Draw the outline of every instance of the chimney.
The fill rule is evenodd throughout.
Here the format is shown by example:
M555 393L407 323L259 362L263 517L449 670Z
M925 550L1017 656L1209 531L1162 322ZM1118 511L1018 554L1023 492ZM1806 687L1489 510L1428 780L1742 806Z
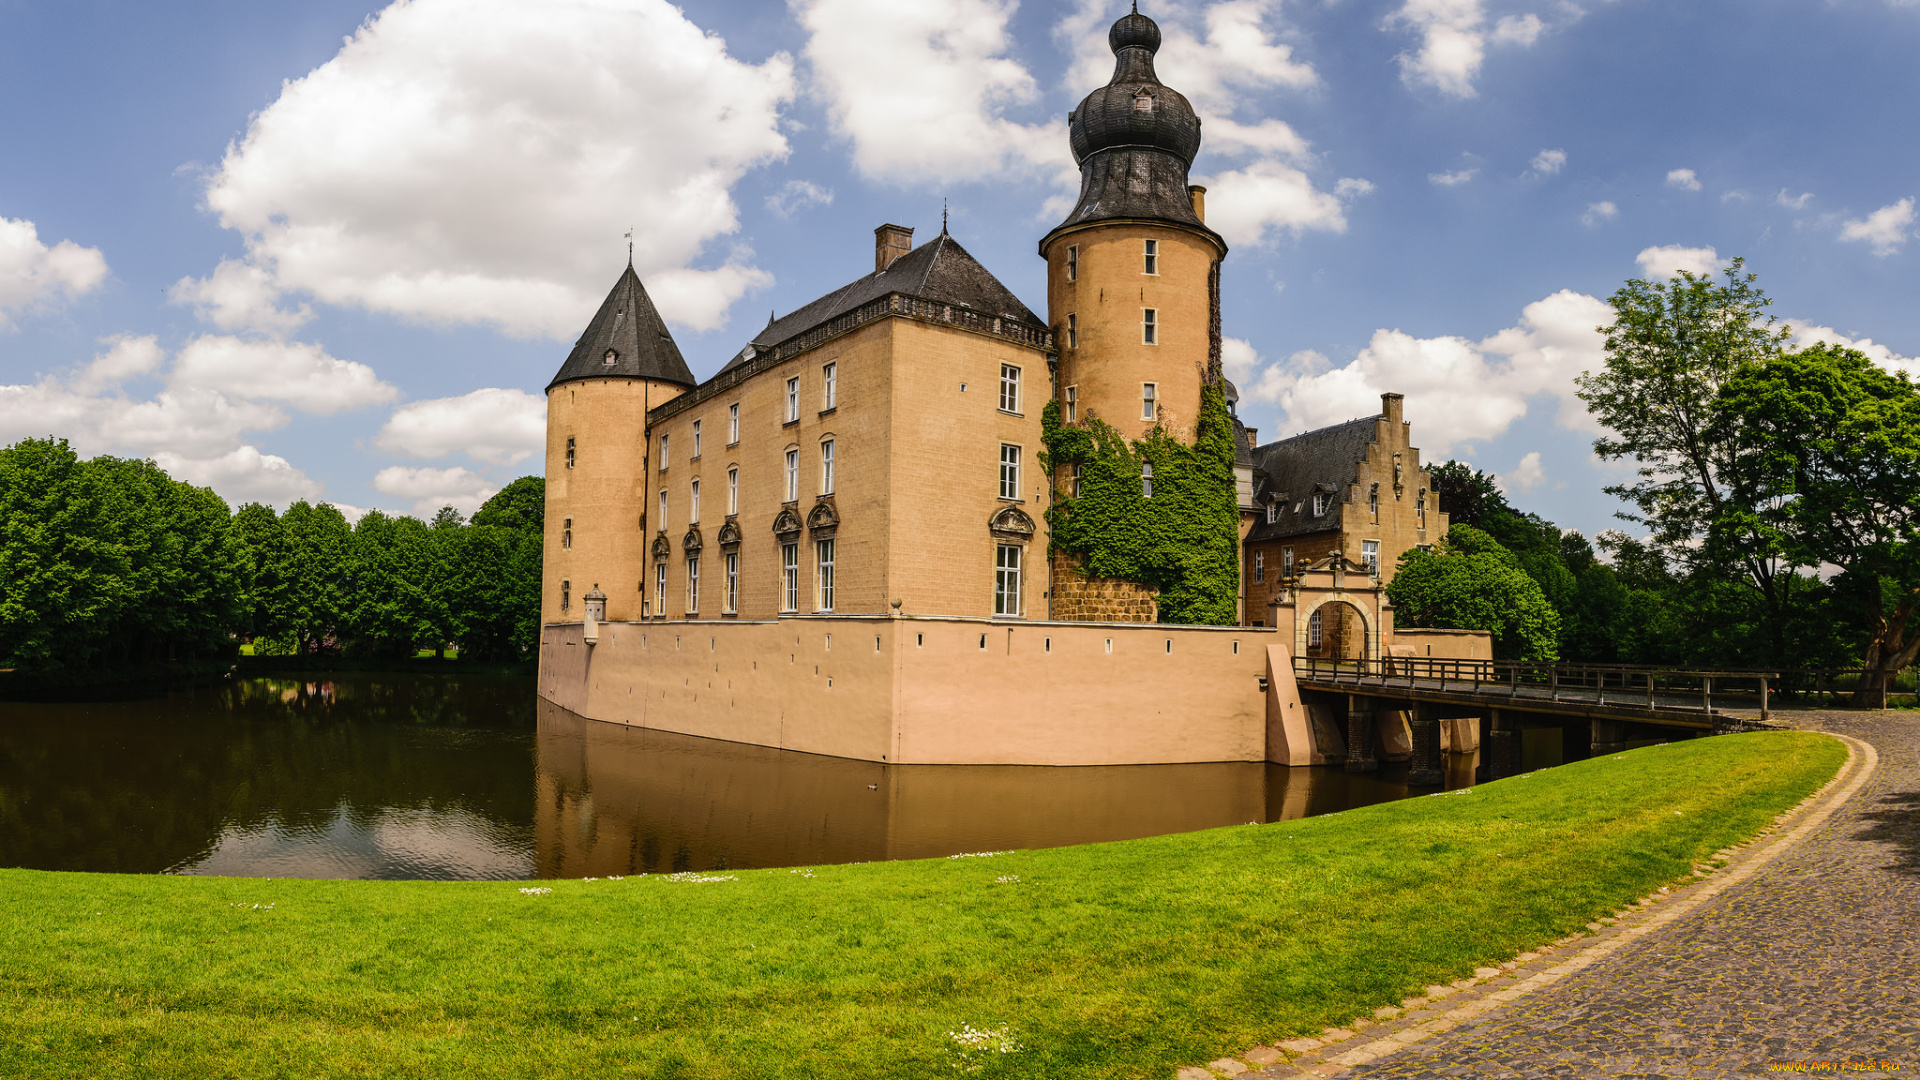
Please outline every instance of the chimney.
M1397 393L1385 393L1381 394L1382 402L1382 416L1390 422L1398 423L1403 422L1403 413L1402 406L1404 395Z
M1257 433L1257 429L1252 427L1247 427L1246 429L1249 451L1256 449L1258 445Z
M889 224L884 224L875 230L875 268L876 272L885 270L897 259L912 249L913 228Z
M1193 211L1203 225L1205 222L1205 194L1207 189L1200 185L1189 185L1188 190Z

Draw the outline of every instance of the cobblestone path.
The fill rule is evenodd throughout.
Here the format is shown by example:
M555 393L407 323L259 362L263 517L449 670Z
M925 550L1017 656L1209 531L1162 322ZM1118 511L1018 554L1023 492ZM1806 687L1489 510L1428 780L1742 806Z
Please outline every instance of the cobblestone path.
M1920 717L1891 713L1808 713L1781 717L1802 728L1831 731L1866 740L1879 752L1878 768L1858 792L1821 825L1756 873L1698 908L1571 975L1395 1053L1346 1070L1321 1064L1311 1075L1377 1078L1504 1077L1710 1077L1839 1073L1820 1064L1882 1062L1883 1068L1845 1068L1846 1076L1913 1077L1920 1073Z

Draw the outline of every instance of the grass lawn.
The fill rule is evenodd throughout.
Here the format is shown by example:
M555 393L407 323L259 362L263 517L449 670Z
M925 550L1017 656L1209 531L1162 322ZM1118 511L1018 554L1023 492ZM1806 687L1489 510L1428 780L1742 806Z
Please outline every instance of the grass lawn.
M960 1075L962 1026L1006 1032L1018 1052L975 1054L981 1077L1168 1079L1175 1067L1319 1029L1564 935L1681 875L1710 852L1749 836L1833 775L1846 754L1838 740L1801 733L1752 733L1650 747L1478 787L1305 820L1101 845L948 859L702 875L537 883L551 893L523 895L523 884L219 879L0 871L0 1077L419 1077L900 1078Z

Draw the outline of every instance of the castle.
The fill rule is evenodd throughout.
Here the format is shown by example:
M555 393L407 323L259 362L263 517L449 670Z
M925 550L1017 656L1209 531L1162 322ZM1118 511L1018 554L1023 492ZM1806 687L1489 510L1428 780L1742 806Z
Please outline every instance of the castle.
M1392 651L1465 656L1484 642L1392 627L1382 588L1401 554L1446 532L1396 395L1385 395L1381 414L1264 445L1234 415L1235 391L1221 374L1220 276L1228 245L1205 224L1204 189L1188 183L1201 125L1187 100L1154 75L1158 26L1134 12L1111 27L1116 72L1070 115L1070 146L1083 174L1079 202L1038 244L1048 272L1047 319L1040 319L946 232L916 247L910 227L876 228L874 271L770 323L711 378L696 381L632 266L625 270L549 385L541 694L596 719L880 761L1051 763L1302 759L1299 717L1286 729L1292 655L1375 659Z

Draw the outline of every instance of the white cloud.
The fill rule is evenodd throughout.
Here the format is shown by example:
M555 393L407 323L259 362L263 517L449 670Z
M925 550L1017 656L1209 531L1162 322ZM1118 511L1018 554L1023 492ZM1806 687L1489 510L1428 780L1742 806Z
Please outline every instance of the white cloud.
M703 326L758 278L750 266L692 270L708 244L738 228L731 187L746 170L787 154L777 112L793 93L791 60L780 53L757 65L742 63L665 0L414 0L393 4L366 22L329 62L285 86L208 179L207 205L246 240L249 263L280 291L435 322L492 324L517 335L576 335L616 275L622 231L636 225L635 265L649 282L670 270L684 275L664 313L673 321ZM259 326L263 309L251 272L217 270L205 283L185 283L178 294L219 321Z
M189 458L170 451L154 453L154 460L174 478L214 489L235 508L247 502L260 502L282 507L301 499L314 500L321 497L324 488L281 456L262 453L252 445L243 445L223 455L201 459Z
M1309 143L1284 122L1269 118L1254 124L1243 124L1223 115L1204 122L1204 148L1209 152L1231 155L1254 154L1303 163L1313 160Z
M788 218L800 210L831 205L834 199L834 191L808 181L796 179L787 181L779 191L766 197L765 206L769 211L782 218Z
M159 345L155 336L116 335L102 341L109 347L69 381L73 388L84 393L93 393L119 384L127 379L150 374L158 370L165 358L165 352Z
M1483 0L1408 0L1385 20L1382 28L1392 30L1406 25L1422 35L1418 51L1397 56L1403 79L1408 85L1428 85L1449 96L1468 99L1477 95L1473 82L1484 62L1489 40L1494 45L1525 47L1533 45L1547 27L1535 13L1501 17L1488 34Z
M1243 412L1249 402L1270 402L1280 407L1280 432L1292 433L1377 413L1383 392L1406 393L1408 418L1416 424L1416 442L1434 459L1450 455L1468 441L1497 438L1528 411L1530 399L1544 395L1556 401L1556 423L1575 430L1593 431L1593 422L1574 393L1573 377L1604 362L1603 340L1596 328L1612 321L1612 308L1594 297L1563 290L1525 307L1516 325L1477 342L1458 336L1418 338L1398 330L1380 329L1352 361L1335 368L1319 353L1304 349L1278 364L1248 367L1247 350L1236 350Z
M1566 163L1567 155L1563 149L1544 149L1531 161L1531 170L1540 175L1551 175L1560 172Z
M1699 191L1703 188L1694 170L1686 168L1678 168L1669 171L1666 176L1666 185L1673 188L1689 191Z
M1636 261L1644 274L1650 279L1667 279L1676 277L1683 271L1702 277L1713 275L1719 269L1720 259L1714 247L1691 248L1680 245L1647 247L1637 254Z
M1915 221L1915 199L1908 197L1896 203L1880 208L1863 219L1845 221L1840 238L1845 241L1866 241L1871 244L1873 253L1879 257L1894 254L1908 238L1908 229Z
M1891 372L1905 372L1920 379L1920 358L1902 355L1870 338L1855 338L1839 332L1833 328L1819 325L1806 325L1796 320L1786 320L1794 328L1794 342L1800 349L1822 342L1861 352L1882 368Z
M1260 160L1238 170L1219 173L1202 181L1208 188L1207 203L1208 223L1232 244L1256 246L1287 231L1296 235L1309 230L1344 232L1347 224L1340 198L1317 189L1303 171L1273 160ZM1345 186L1345 193L1359 194L1365 192L1357 184Z
M1544 30L1544 24L1536 14L1528 13L1523 15L1502 17L1497 23L1492 38L1496 44L1513 44L1521 46L1532 46Z
M1469 168L1452 172L1446 172L1432 173L1428 175L1429 182L1436 185L1449 187L1462 185L1471 181L1477 174L1478 168Z
M1362 178L1343 178L1336 183L1335 190L1336 197L1345 198L1362 196L1372 193L1375 189L1375 185L1371 182Z
M320 345L207 334L191 341L177 354L169 384L217 391L244 399L282 401L310 414L323 415L388 402L399 396L396 388L381 381L367 365L333 358Z
M411 511L417 517L428 520L442 507L451 505L463 514L469 516L499 489L497 485L463 467L445 468L391 466L380 471L374 478L374 487L384 494L413 500Z
M1583 224L1589 227L1595 227L1604 222L1609 221L1616 217L1619 212L1617 205L1610 201L1601 201L1589 204L1581 219Z
M438 458L464 452L477 461L498 465L513 465L541 453L544 447L546 400L542 397L511 389L492 388L477 390L463 396L415 402L397 409L374 440L384 450L420 458Z
M1497 485L1503 492L1518 491L1524 493L1531 493L1547 480L1539 451L1532 451L1523 456L1514 469L1496 475L1494 479Z
M50 247L40 240L34 222L0 217L0 331L12 326L10 314L59 298L73 298L95 289L104 279L109 268L99 249L83 247L65 239Z
M193 306L200 316L227 330L250 330L277 335L288 333L311 319L311 307L303 303L291 311L278 308L280 292L269 272L254 263L223 258L212 275L204 279L183 277L169 290L169 297L173 302Z
M1783 188L1775 197L1774 201L1776 205L1786 208L1796 210L1804 209L1813 196L1812 192L1804 192L1797 196L1789 196L1787 189Z

